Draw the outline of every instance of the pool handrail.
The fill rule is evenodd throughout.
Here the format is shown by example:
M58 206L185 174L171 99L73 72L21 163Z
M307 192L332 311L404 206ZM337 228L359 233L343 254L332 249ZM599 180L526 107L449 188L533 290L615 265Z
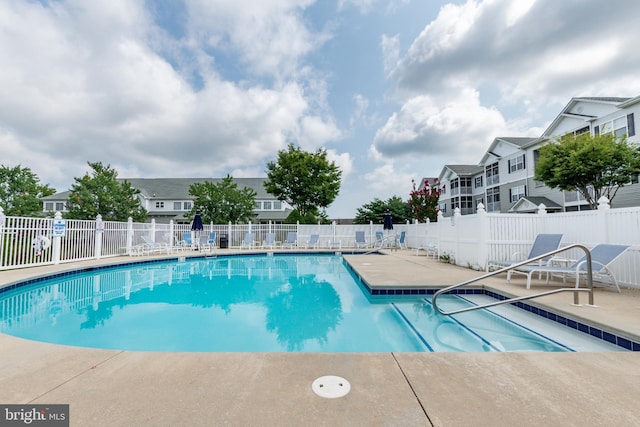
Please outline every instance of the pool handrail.
M444 288L436 291L432 299L432 303L437 312L443 315L451 315L478 309L485 308L525 300L536 298L542 296L563 292L574 291L574 305L579 305L579 292L589 292L589 302L587 305L591 307L596 307L594 303L594 293L591 252L587 247L581 244L572 244L530 259L490 272L478 277L453 285ZM584 251L586 256L587 272L587 288L577 287L555 289L534 294L519 297L515 297L490 303L449 311L442 310L437 304L437 299L440 295L450 291L502 273L507 272L512 269L529 264L534 261L549 257L558 253L572 249L578 248Z

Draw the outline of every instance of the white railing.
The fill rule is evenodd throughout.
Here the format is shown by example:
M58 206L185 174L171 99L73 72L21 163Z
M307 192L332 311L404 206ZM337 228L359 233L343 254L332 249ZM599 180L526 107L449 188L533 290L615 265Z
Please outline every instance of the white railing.
M488 260L508 260L517 252L525 257L537 234L546 233L556 233L563 234L561 246L573 244L582 244L588 247L592 247L599 243L621 244L631 246L621 257L614 262L611 268L619 282L627 286L640 288L640 207L609 209L608 200L602 198L598 210L547 214L542 205L537 214L517 214L487 213L481 205L476 214L461 216L458 209L452 218L439 217L438 222L429 224L426 234L429 238L429 243L437 245L440 256L458 265L483 270ZM563 255L568 258L576 259L582 256L577 250Z
M460 215L459 210L450 218L439 217L438 222L395 224L393 233L406 232L406 243L409 248L437 246L439 255L458 265L483 270L490 259L509 259L516 251L526 255L536 235L542 233L563 233L562 246L577 243L592 247L599 243L630 244L630 248L611 266L616 276L624 286L640 287L640 207L610 209L606 199L601 202L599 210L547 214L542 205L537 214L519 214L487 213L481 205L473 215ZM5 217L0 209L0 270L18 268L116 256L132 253L132 248L143 243L142 236L147 236L155 242L175 247L182 238L182 234L191 232L189 224L167 224L123 222L66 220L64 236L55 237L54 218ZM355 248L355 231L364 231L368 242L375 243L375 233L383 230L382 224L348 225L323 225L271 224L205 224L203 233L216 232L218 239L225 234L230 248L239 247L246 232L254 232L256 244L263 242L267 233L276 233L276 241L284 242L289 232L297 232L298 245L304 247L312 234L319 234L319 247L327 247L328 242L340 242L343 248ZM38 254L34 248L40 235L50 244ZM576 253L565 255L570 258L581 256Z

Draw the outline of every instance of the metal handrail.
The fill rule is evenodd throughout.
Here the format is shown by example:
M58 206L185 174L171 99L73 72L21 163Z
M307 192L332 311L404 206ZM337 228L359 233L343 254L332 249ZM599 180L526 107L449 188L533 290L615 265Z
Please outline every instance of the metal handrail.
M433 296L432 303L437 312L443 315L450 315L514 302L518 301L531 299L551 294L570 291L574 291L574 304L579 306L579 292L585 291L589 292L589 305L594 307L594 295L592 265L591 253L586 246L579 244L572 244L567 246L521 262L491 272L470 280L454 285L449 286L438 291ZM440 295L450 291L476 282L514 269L551 256L558 253L566 251L577 247L585 252L587 264L587 288L573 287L575 288L561 288L525 296L511 298L477 306L468 307L451 311L444 311L439 308L437 304L437 299Z

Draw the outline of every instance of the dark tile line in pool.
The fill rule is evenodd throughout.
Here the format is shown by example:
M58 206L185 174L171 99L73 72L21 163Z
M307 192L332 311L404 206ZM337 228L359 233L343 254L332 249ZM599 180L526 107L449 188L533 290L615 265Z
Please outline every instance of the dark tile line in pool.
M614 334L593 326L567 318L547 310L542 309L520 301L510 304L519 308L574 329L628 350L636 352L640 351L640 343ZM372 288L367 283L347 262L346 264L349 268L368 292L373 296L406 295L432 295L440 289L414 288ZM448 293L461 295L468 294L475 294L486 295L499 300L504 300L510 298L498 293L481 288L472 288L468 289L455 289Z
M573 320L553 312L519 301L511 304L512 305L547 319L561 324L578 331L589 334L594 337L634 352L640 351L640 342L636 342L624 337L619 336L588 324ZM487 290L483 290L485 295L492 297L499 300L504 300L509 298L500 294Z

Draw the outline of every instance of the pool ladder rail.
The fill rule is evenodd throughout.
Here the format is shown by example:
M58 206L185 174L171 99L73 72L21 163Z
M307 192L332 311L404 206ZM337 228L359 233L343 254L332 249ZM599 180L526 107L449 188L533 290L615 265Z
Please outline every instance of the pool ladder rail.
M585 305L592 307L597 307L594 303L594 297L593 278L591 253L586 246L579 244L572 244L536 257L491 272L464 282L449 286L438 291L434 295L432 299L432 303L438 313L445 315L449 315L511 303L519 301L532 299L547 295L564 292L574 292L574 300L573 305L579 306L579 292L589 292L589 303ZM566 251L574 248L578 248L584 251L586 256L587 274L587 287L585 288L576 286L571 288L560 288L524 296L511 298L490 303L449 311L442 310L437 304L437 298L441 295L450 291L508 271L554 255L558 253Z

